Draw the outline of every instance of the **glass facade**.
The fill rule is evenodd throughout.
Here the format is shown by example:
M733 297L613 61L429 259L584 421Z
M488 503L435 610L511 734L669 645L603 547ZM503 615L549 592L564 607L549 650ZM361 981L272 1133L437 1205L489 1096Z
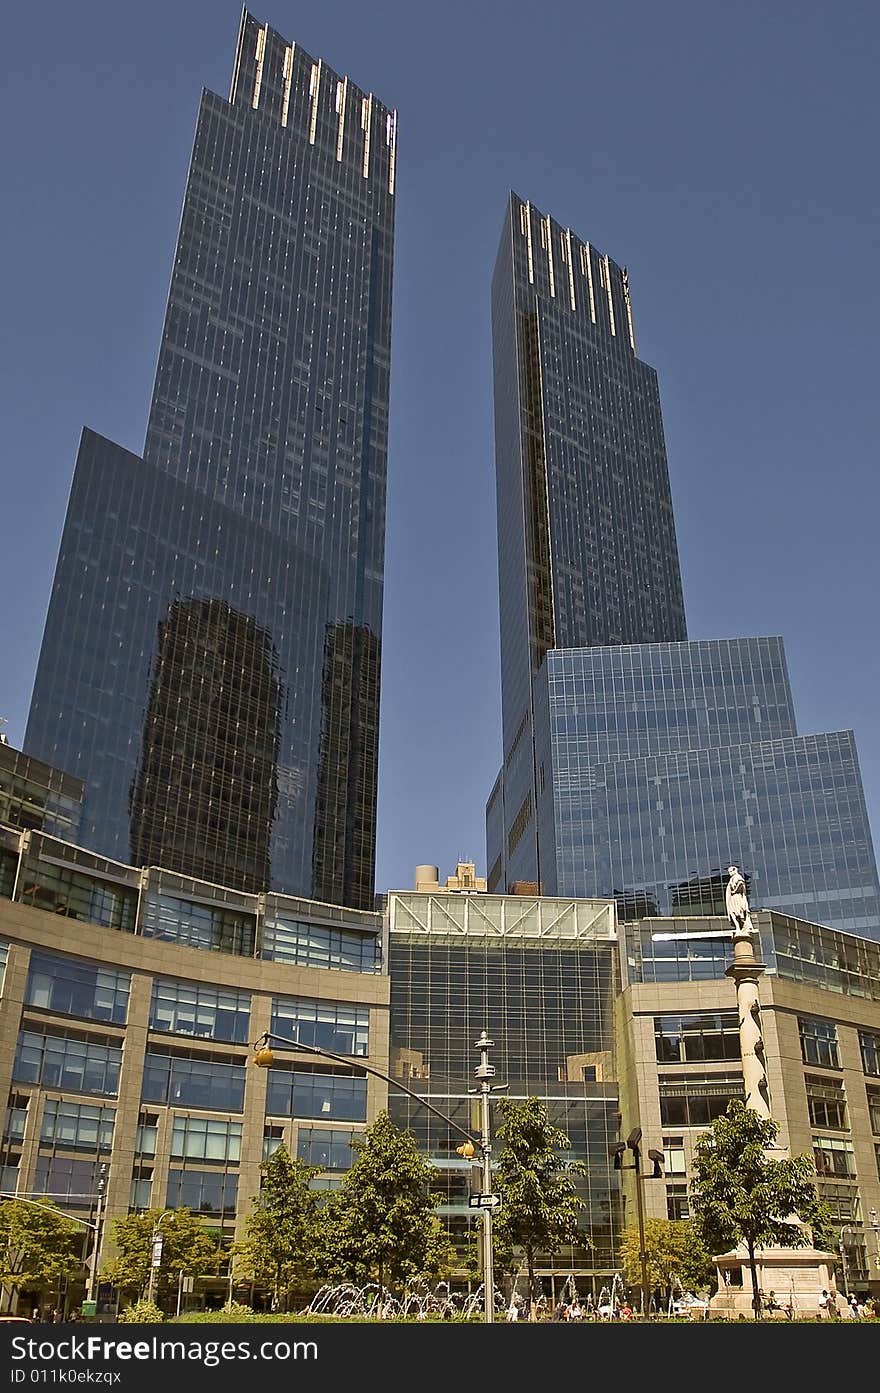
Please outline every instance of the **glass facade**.
M204 1108L227 1112L241 1112L243 1108L246 1068L244 1063L230 1063L221 1059L184 1057L178 1053L172 1054L150 1047L145 1053L142 1092L142 1099L147 1102Z
M473 1129L471 1085L475 1060L474 1043L484 1028L496 1043L490 1057L511 1098L540 1097L552 1121L569 1135L572 1156L587 1163L589 1174L576 1182L587 1204L582 1221L592 1246L541 1258L556 1269L602 1272L610 1267L621 1224L619 1185L609 1157L609 1145L617 1139L618 1090L615 1066L612 1013L616 974L616 942L604 906L481 894L437 896L392 893L389 897L389 965L391 977L391 1073L466 1129ZM468 1206L469 1163L456 1161L448 1126L405 1096L391 1092L388 1106L395 1122L412 1130L422 1151L443 1171L446 1193L442 1211L455 1238L465 1242L475 1213Z
M249 892L278 891L371 910L373 894L397 114L244 12L229 99L203 92L185 196L143 459L86 429L82 436L30 712L26 748L86 781L81 840L105 855L157 866Z
M35 950L31 952L25 995L25 1004L61 1014L68 1014L82 1018L124 1024L127 1014L131 974L101 967L76 959L46 954Z
M269 1069L266 1105L266 1115L310 1119L338 1119L346 1121L366 1121L367 1079L329 1070L311 1070L307 1068L287 1069Z
M736 863L748 878L750 903L869 937L880 938L880 887L852 732L798 736L781 640L768 638L581 649L549 653L535 685L538 709L547 716L538 723L535 748L539 793L537 827L542 882L546 893L615 897L621 918L724 913L725 866ZM488 855L504 857L504 847L490 846Z
M0 741L0 824L25 830L36 829L69 841L75 840L78 832L83 792L81 781L19 751L7 743Z
M656 373L636 356L627 271L511 193L492 283L492 311L506 837L512 839L506 882L541 879L535 872L533 732L536 717L532 684L548 651L558 648L685 639L686 627L668 470Z
M43 1087L96 1095L116 1095L122 1055L122 1045L103 1043L93 1038L82 1039L71 1033L52 1033L24 1029L19 1034L13 1068L13 1079L17 1082L38 1084Z
M339 1054L354 1056L367 1056L369 1044L369 1009L341 1003L294 998L273 998L270 1030L273 1034L290 1041L293 1047L300 1045L314 1045Z
M168 979L156 979L153 985L150 1024L153 1029L173 1033L237 1043L247 1043L250 1015L250 995L246 993L199 984Z
M769 911L753 911L753 923L759 939L759 954L769 974L843 995L880 1001L880 943ZM621 924L622 971L624 980L633 983L693 982L723 979L730 960L730 939L700 936L729 929L725 918L668 918ZM836 1029L833 1022L803 1017L800 1025L804 1061L829 1067L836 1056ZM686 933L693 938L669 937Z

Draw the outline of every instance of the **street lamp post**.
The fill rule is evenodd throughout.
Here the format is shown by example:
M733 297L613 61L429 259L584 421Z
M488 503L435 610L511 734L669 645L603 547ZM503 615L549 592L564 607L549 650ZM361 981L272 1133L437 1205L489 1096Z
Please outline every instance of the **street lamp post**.
M610 1148L616 1170L634 1170L636 1181L637 1215L639 1239L640 1283L640 1311L643 1318L646 1313L648 1283L644 1220L644 1178L662 1178L663 1152L653 1148L649 1149L647 1155L653 1166L652 1174L648 1177L644 1176L641 1169L641 1152L642 1130L637 1127L631 1131L625 1142L617 1142ZM624 1166L622 1158L624 1152L628 1149L632 1152L633 1160L631 1166Z
M844 1234L851 1234L853 1231L851 1225L842 1225L839 1231L838 1244L838 1248L841 1261L841 1272L844 1288L844 1295L849 1299L849 1275L844 1238Z
M254 1062L258 1067L271 1068L274 1063L274 1053L270 1042L275 1041L286 1049L311 1053L334 1060L378 1077L397 1090L403 1092L465 1138L465 1144L457 1149L462 1156L473 1156L478 1147L482 1160L482 1180L485 1196L491 1194L491 1138L489 1112L489 1096L492 1090L489 1080L495 1073L495 1068L488 1061L488 1050L493 1044L484 1030L475 1046L480 1052L480 1064L475 1071L481 1096L481 1135L478 1139L422 1096L374 1066L315 1045L302 1043L267 1031L254 1043ZM484 1207L483 1234L484 1309L486 1323L492 1323L494 1318L494 1275L491 1209Z
M156 1218L153 1229L151 1244L149 1278L147 1296L147 1301L152 1303L155 1289L155 1275L161 1264L163 1241L161 1226L163 1220L171 1215L172 1211L166 1210Z
M98 1266L103 1237L103 1223L104 1201L106 1181L107 1163L103 1162L100 1167L94 1229L94 1237L89 1269L88 1300L91 1302L96 1300L97 1290Z
M869 1213L869 1218L870 1226L873 1232L875 1249L874 1265L880 1271L880 1219L876 1208L872 1208Z

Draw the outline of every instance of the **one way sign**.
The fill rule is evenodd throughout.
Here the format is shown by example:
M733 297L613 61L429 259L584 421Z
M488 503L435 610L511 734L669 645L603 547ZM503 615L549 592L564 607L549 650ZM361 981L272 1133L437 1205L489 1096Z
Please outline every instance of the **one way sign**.
M502 1203L502 1195L497 1194L477 1194L469 1196L469 1203L470 1207L475 1208L496 1209L500 1207Z

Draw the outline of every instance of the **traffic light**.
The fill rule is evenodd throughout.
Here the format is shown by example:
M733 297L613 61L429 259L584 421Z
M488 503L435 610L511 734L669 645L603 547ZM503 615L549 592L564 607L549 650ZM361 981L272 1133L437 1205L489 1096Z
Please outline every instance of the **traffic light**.
M464 1158L469 1159L473 1157L475 1153L475 1148L473 1142L469 1141L466 1141L456 1148L456 1152Z

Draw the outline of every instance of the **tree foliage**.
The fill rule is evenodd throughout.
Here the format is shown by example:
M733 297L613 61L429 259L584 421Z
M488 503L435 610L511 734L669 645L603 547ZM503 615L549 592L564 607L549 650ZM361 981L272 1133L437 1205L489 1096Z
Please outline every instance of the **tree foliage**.
M61 1278L78 1272L81 1268L82 1228L68 1218L47 1199L39 1205L13 1200L5 1200L0 1203L0 1284L9 1297L12 1291L41 1290L54 1286Z
M319 1263L321 1276L332 1280L377 1281L381 1290L386 1284L399 1287L418 1279L435 1280L448 1272L453 1253L434 1207L442 1197L431 1190L437 1173L421 1155L411 1134L396 1127L386 1112L382 1112L363 1137L352 1142L357 1155L339 1190L330 1195L321 1213Z
M284 1145L280 1145L261 1166L261 1188L246 1219L246 1237L235 1249L235 1274L269 1287L273 1293L273 1309L287 1310L291 1291L302 1283L309 1273L314 1260L317 1237L317 1195L309 1187L310 1180L321 1172L321 1167L307 1165L298 1158L292 1157Z
M695 1227L690 1221L647 1218L644 1222L646 1264L649 1288L660 1287L666 1291L678 1284L683 1288L698 1290L710 1285L715 1269ZM621 1241L621 1259L624 1275L629 1284L641 1285L641 1271L639 1233L637 1228L626 1228Z
M504 1144L495 1169L497 1187L503 1198L503 1205L494 1224L500 1254L506 1248L521 1251L527 1268L530 1298L534 1297L534 1274L538 1252L554 1252L563 1246L576 1243L587 1247L587 1237L578 1227L578 1214L585 1204L576 1191L573 1176L585 1173L585 1166L562 1155L570 1146L569 1138L563 1131L550 1123L545 1106L535 1097L522 1100L500 1099L497 1106L502 1118L497 1135Z
M726 1110L697 1141L693 1163L691 1206L696 1227L710 1253L720 1253L744 1243L749 1257L755 1315L761 1314L755 1254L757 1248L768 1246L802 1247L814 1242L820 1247L827 1241L830 1227L827 1207L819 1201L814 1182L815 1168L812 1156L806 1153L778 1160L767 1152L776 1142L778 1126L734 1098Z
M176 1288L180 1273L185 1277L203 1276L217 1271L219 1255L217 1243L206 1230L201 1221L185 1207L172 1211L151 1210L141 1213L132 1213L114 1222L113 1239L119 1253L103 1266L102 1276L116 1286L122 1293L139 1294L145 1290L149 1280L153 1238L157 1226L163 1240L161 1263L156 1272L155 1290L159 1297Z

